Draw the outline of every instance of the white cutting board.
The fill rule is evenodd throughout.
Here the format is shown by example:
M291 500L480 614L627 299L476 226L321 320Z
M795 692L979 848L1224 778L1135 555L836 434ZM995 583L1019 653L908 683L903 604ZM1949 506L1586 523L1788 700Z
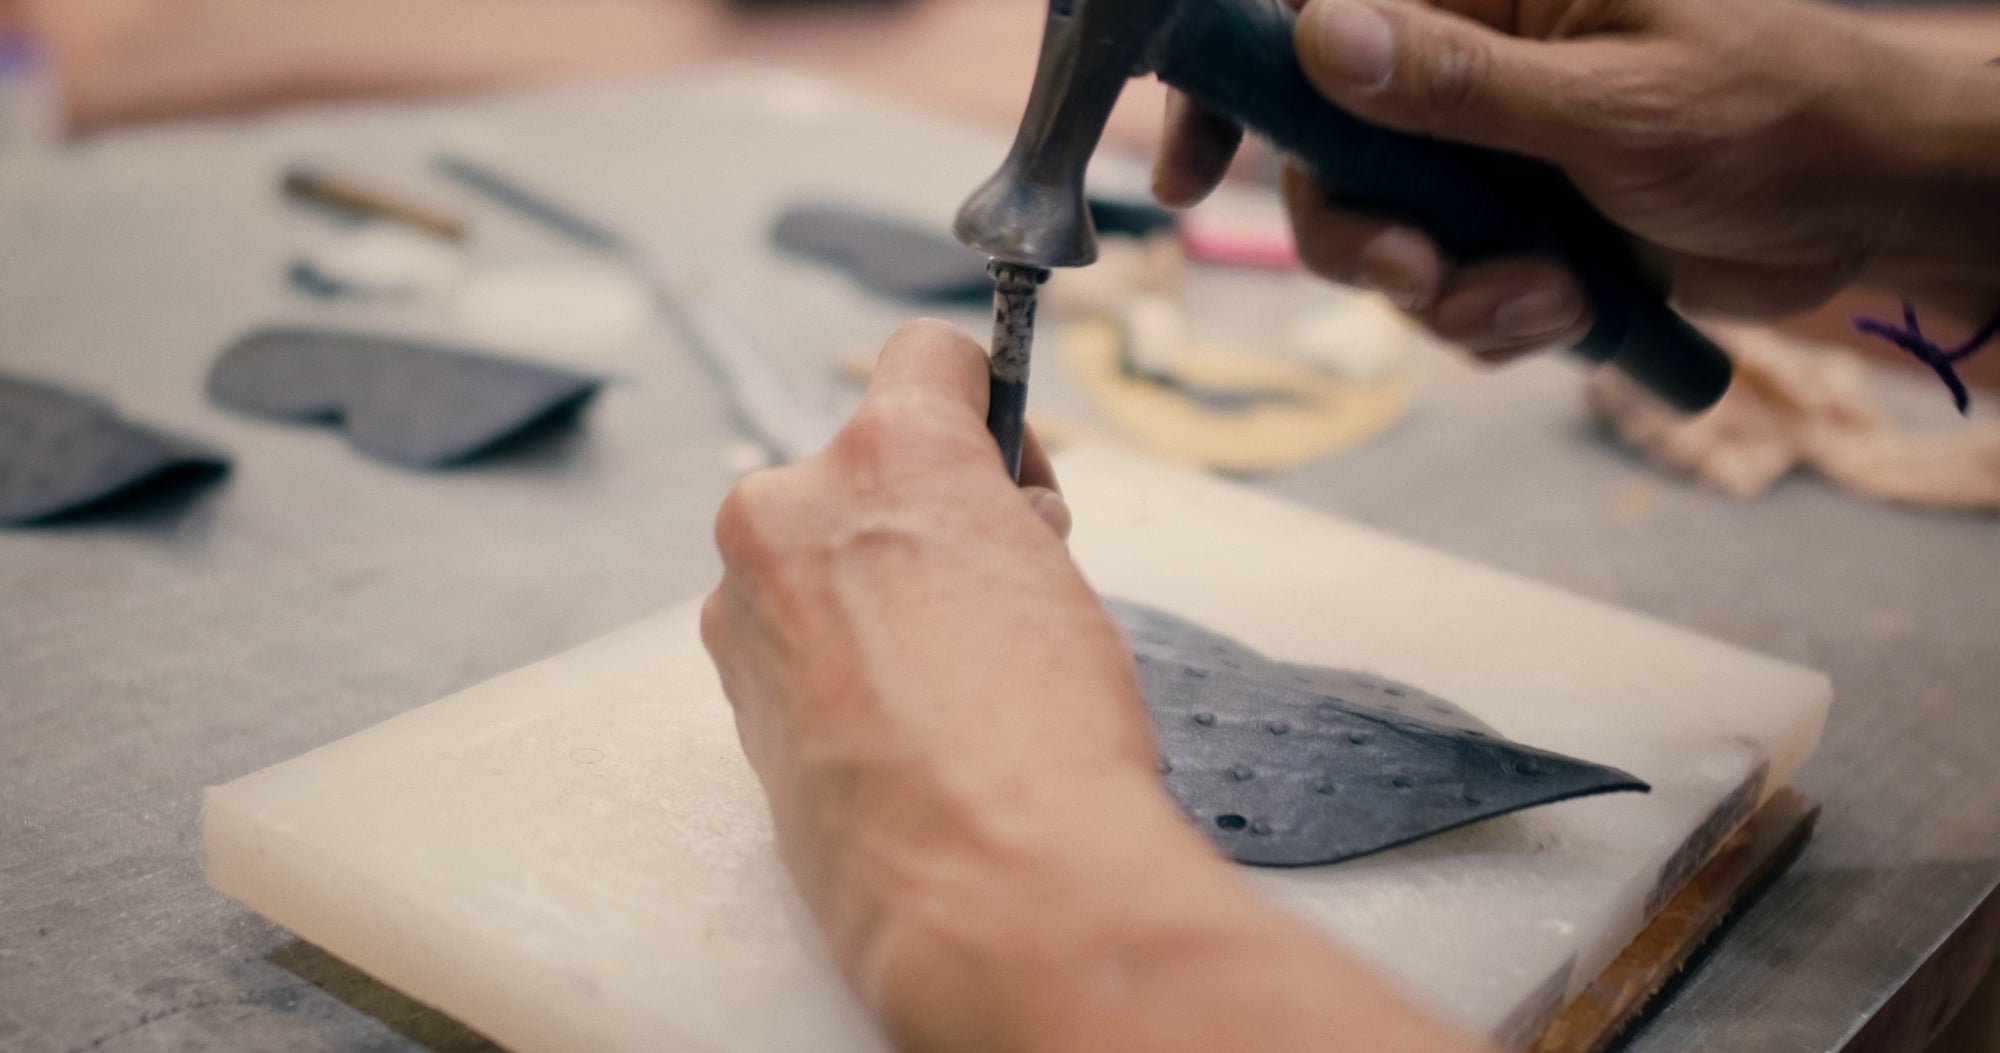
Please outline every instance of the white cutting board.
M203 820L210 883L319 945L521 1053L660 1050L877 1051L884 1044L842 989L778 863L761 792L739 753L728 708L699 641L692 603L209 792ZM1672 889L1734 820L1790 777L1815 746L1831 696L1825 676L1395 540L1180 468L1105 448L1082 448L1059 462L1078 520L1072 550L1100 590L1162 608L1230 635L1277 658L1375 672L1447 697L1523 742L1623 768L1653 783L1654 792L1568 802L1500 819L1345 866L1254 873L1258 887L1377 966L1414 997L1457 1023L1515 1046L1526 1040L1641 928L1653 897Z

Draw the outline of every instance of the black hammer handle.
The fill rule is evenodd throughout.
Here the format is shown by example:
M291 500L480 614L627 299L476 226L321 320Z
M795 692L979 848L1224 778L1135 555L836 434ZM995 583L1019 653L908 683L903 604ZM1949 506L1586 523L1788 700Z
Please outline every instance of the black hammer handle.
M1552 166L1511 154L1388 130L1360 120L1329 103L1305 77L1294 55L1293 12L1280 0L1183 0L1156 67L1161 80L1268 138L1310 168L1331 199L1351 208L1393 216L1423 227L1454 259L1472 260L1504 254L1534 253L1560 257L1578 275L1593 311L1594 325L1576 350L1588 358L1617 367L1681 410L1698 411L1710 407L1728 387L1732 367L1726 354L1674 312L1640 271L1628 240Z

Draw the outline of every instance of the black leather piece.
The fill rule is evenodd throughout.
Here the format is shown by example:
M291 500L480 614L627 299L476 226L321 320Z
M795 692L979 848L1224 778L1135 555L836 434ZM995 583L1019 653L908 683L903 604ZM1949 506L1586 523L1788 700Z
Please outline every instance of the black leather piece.
M1099 236L1122 236L1145 238L1157 233L1174 231L1179 221L1173 212L1149 200L1134 198L1115 198L1092 196L1087 199L1087 206L1094 226Z
M251 333L226 350L208 375L208 394L220 403L246 413L292 421L336 423L346 431L353 446L371 457L406 467L439 468L467 460L540 423L578 409L597 393L601 379L563 369L461 348L367 334L299 328L273 328Z
M1451 703L1400 683L1346 671L1284 664L1169 614L1117 601L1108 602L1132 646L1159 750L1163 783L1181 808L1222 851L1241 863L1283 866L1326 864L1359 857L1512 811L1586 795L1649 788L1624 772L1508 741Z
M986 258L944 234L893 218L842 206L816 204L795 206L784 212L773 229L771 239L779 248L849 272L865 288L885 296L922 303L955 302L984 302L993 296L993 280L986 271Z
M0 376L0 524L19 525L80 512L148 483L161 482L192 484L214 479L227 470L229 458L205 445L121 419L108 402L73 391L19 378Z

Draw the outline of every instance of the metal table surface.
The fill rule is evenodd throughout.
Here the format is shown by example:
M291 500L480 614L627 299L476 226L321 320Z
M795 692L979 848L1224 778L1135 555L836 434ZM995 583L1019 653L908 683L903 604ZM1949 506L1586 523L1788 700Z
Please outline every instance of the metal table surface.
M125 132L52 157L0 163L0 367L110 395L131 415L214 441L235 454L234 474L188 501L151 503L121 518L0 535L0 1049L35 1051L170 1049L396 1050L480 1048L482 1041L204 888L197 856L199 792L697 594L714 581L710 512L730 484L728 418L702 372L663 332L604 365L616 378L573 435L459 472L411 475L360 459L329 432L242 419L203 402L204 369L227 340L261 321L332 318L425 333L444 325L438 307L325 308L286 291L281 268L313 224L278 204L274 177L286 161L314 158L450 200L424 163L441 143L472 151L587 202L642 239L701 259L721 295L800 379L821 373L826 356L874 346L908 310L859 298L842 279L769 255L762 235L778 202L797 196L848 198L939 220L1001 154L1003 129L966 129L798 79L738 70L421 106L336 108L264 120ZM2000 525L1989 517L1929 514L1865 503L1803 478L1747 504L1655 476L1585 426L1571 367L1551 360L1488 376L1437 364L1410 416L1377 442L1262 481L1271 491L1414 539L1832 672L1838 696L1825 744L1800 781L1826 808L1815 840L1629 1045L1633 1051L1835 1051L1989 894L2000 875L2000 818L1991 766L1999 744ZM1276 315L1259 298L1315 296L1305 283L1221 276L1197 283L1193 317L1209 329ZM498 214L458 199L482 225L475 252L487 260L557 259L568 251ZM1890 377L1894 405L1930 423L1949 418L1942 391ZM1076 385L1045 367L1037 400L1081 413Z

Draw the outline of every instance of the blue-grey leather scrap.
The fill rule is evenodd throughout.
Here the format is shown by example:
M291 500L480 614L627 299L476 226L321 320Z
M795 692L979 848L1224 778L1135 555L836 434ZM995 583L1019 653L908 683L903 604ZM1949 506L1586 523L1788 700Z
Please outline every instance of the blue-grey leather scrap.
M376 459L411 468L440 468L468 460L535 426L579 409L602 387L601 378L546 365L428 342L352 332L303 328L269 328L245 336L223 353L208 376L208 394L218 402L244 413L298 422L338 424L356 449Z
M203 444L122 419L107 402L72 390L14 377L0 376L0 524L23 525L84 511L149 483L193 484L213 480L228 470L229 458Z
M900 218L845 205L806 202L786 208L772 229L771 240L780 249L846 271L866 289L881 295L917 303L983 303L991 297L994 285L986 269L987 258L942 232ZM1094 226L1101 235L1143 237L1173 229L1177 222L1172 212L1146 201L1093 197L1087 202Z
M1094 228L1100 236L1124 236L1138 238L1147 238L1159 233L1172 233L1178 226L1178 218L1175 213L1148 199L1091 195L1087 200L1088 211Z
M772 229L771 239L778 248L846 271L869 291L893 298L922 303L984 302L993 296L993 281L986 271L987 258L944 234L895 218L840 205L804 204L787 208Z
M1580 796L1650 789L1643 781L1621 771L1511 742L1457 706L1408 685L1352 672L1279 663L1225 637L1163 612L1119 601L1107 602L1130 642L1158 747L1163 783L1184 812L1229 857L1243 863L1278 866L1329 864L1378 852L1502 814Z

